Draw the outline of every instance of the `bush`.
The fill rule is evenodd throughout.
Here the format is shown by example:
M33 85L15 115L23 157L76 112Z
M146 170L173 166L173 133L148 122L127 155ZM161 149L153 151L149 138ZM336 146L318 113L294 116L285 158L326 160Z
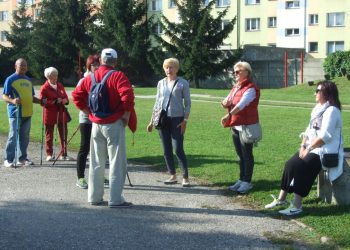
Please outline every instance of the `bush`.
M330 76L330 78L338 77L342 76L346 76L350 75L350 51L337 51L333 53L329 55L328 55L324 62L323 67L326 74Z

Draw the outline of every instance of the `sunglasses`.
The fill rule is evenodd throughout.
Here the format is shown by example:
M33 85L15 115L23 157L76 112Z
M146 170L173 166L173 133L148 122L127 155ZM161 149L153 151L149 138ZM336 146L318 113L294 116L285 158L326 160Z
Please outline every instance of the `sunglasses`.
M233 72L235 73L233 74L237 74L236 75L242 72L244 70L238 70Z
M316 95L318 93L323 90L321 89L316 89L315 92Z

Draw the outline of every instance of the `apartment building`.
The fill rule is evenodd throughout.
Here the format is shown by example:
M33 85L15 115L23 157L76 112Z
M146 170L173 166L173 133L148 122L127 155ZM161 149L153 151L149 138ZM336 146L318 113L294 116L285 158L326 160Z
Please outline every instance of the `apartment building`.
M247 45L268 46L288 48L296 48L305 49L309 56L321 59L325 58L328 54L338 50L350 50L350 40L349 36L350 26L350 0L297 0L293 1L285 0L216 0L215 8L213 10L213 15L227 7L229 8L226 18L223 22L224 26L226 21L237 16L237 23L233 32L223 43L222 49L234 49ZM153 16L157 19L163 14L171 21L176 22L180 22L180 20L174 0L145 0L148 6L147 17ZM9 31L12 18L12 13L16 11L17 7L21 0L0 0L0 44L6 46L10 46L3 31ZM40 0L25 0L29 7L30 14L35 18L40 14ZM159 25L153 30L159 34L163 34L161 28ZM209 0L203 0L203 5L208 4Z
M350 20L349 16L350 8L350 0L300 0L296 1L280 0L217 0L213 14L227 7L229 8L226 18L230 19L237 15L237 23L235 29L229 38L224 41L223 48L230 49L234 49L246 45L268 46L288 48L297 48L304 49L311 57L323 59L329 54L337 50L350 50L350 38L345 34L349 34L350 28ZM176 6L173 0L148 0L148 15L160 16L162 14L172 21L180 21L177 12ZM161 27L157 27L155 32L162 33ZM203 0L204 5L208 3L208 0Z
M7 40L5 33L6 31L10 31L10 26L13 21L13 15L18 9L19 4L23 1L21 0L0 0L0 45L7 46L5 47L11 46L11 45ZM27 11L29 15L33 17L33 19L37 18L40 14L40 4L41 0L25 0L28 7Z

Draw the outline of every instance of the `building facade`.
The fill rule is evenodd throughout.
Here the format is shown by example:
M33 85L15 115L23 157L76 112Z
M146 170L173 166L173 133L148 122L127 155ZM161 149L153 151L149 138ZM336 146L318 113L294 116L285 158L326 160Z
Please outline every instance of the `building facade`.
M328 54L338 50L350 50L350 39L348 35L350 24L350 0L297 0L293 1L287 0L216 0L215 8L212 10L214 14L228 7L227 20L222 21L224 26L226 21L237 16L237 22L235 28L230 37L225 40L222 49L235 49L246 45L304 49L310 57L324 59ZM147 17L154 16L156 20L163 14L171 21L176 22L180 22L179 16L177 10L174 0L143 0L147 2L148 10ZM12 20L13 13L16 12L19 4L23 0L0 0L0 44L4 46L10 46L6 39L5 31L9 31ZM29 14L35 19L40 13L40 0L26 0ZM153 30L159 34L163 34L161 28L159 25ZM204 5L208 4L208 0L203 0Z

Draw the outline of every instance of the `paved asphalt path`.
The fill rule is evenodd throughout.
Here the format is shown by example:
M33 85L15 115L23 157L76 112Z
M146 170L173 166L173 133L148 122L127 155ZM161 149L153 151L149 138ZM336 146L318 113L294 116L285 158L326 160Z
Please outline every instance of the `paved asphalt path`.
M57 162L57 166L51 167L46 161L40 167L40 144L30 142L29 157L37 164L33 166L8 169L0 165L0 249L280 249L263 236L264 232L275 232L280 230L288 232L299 230L298 226L290 221L269 218L262 214L243 207L232 197L225 196L218 190L198 185L192 180L192 187L184 188L180 185L166 186L161 182L168 176L163 172L158 172L147 166L129 164L128 170L133 186L125 185L124 194L127 200L134 203L133 208L109 208L105 205L101 206L92 206L87 203L87 191L75 187L76 175L75 162ZM0 148L4 149L6 137L0 135ZM109 190L105 189L104 200L108 200Z

